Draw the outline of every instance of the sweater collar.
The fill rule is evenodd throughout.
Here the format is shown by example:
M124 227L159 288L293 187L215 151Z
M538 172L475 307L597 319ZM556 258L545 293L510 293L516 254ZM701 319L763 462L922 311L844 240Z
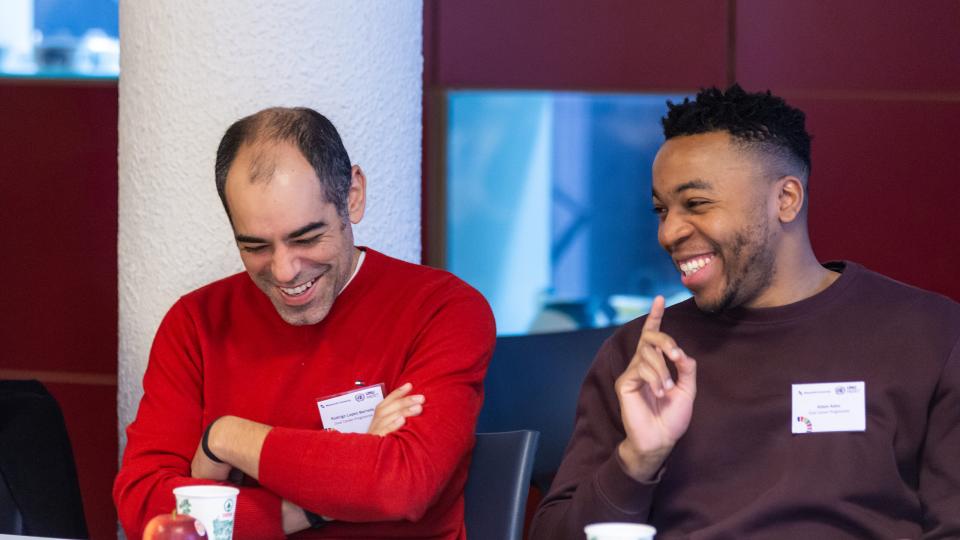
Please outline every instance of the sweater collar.
M716 315L704 314L709 317L730 322L744 323L765 324L777 323L815 315L841 297L865 270L861 265L847 261L832 261L822 264L825 268L840 273L840 277L822 291L812 296L796 302L782 306L759 308L736 307Z

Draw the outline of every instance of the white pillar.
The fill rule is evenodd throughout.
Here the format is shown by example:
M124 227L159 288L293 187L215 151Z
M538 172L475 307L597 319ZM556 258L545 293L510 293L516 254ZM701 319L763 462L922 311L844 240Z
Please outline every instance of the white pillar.
M225 1L215 0L163 1L120 0L121 75L119 85L119 393L118 398L121 450L125 444L125 427L133 418L142 393L141 382L153 336L164 313L182 293L242 269L214 183L214 157L222 133L234 120L269 106L309 106L325 114L337 126L352 161L363 166L368 178L368 207L363 221L355 230L357 242L417 263L420 257L420 197L422 34L422 0L319 0Z

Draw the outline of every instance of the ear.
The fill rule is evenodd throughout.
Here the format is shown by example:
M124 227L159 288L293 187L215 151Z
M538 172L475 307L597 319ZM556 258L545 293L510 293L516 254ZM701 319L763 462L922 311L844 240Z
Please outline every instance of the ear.
M805 189L802 180L795 176L789 175L781 178L776 182L777 196L777 211L779 220L783 223L789 223L794 221L801 214L805 200Z
M351 184L349 189L347 202L348 204L348 216L351 223L356 224L360 222L364 214L365 208L366 180L365 176L362 170L358 165L353 165L351 171Z

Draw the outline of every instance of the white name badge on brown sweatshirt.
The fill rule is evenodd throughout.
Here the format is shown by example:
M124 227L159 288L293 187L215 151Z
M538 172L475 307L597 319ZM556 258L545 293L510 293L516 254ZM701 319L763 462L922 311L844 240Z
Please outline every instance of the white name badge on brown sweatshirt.
M344 433L366 433L372 421L376 407L384 398L383 383L361 388L355 388L349 391L326 397L317 398L317 405L324 428L331 429Z
M792 414L791 425L793 434L829 432L844 432L865 431L865 381L860 381L846 382L792 384Z

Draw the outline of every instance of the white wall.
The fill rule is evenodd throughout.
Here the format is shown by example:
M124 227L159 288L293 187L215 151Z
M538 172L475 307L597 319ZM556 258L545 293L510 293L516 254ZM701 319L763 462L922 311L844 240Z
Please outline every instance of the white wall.
M121 73L119 87L119 383L118 398L121 450L125 444L125 426L133 419L142 391L141 382L152 338L164 313L182 293L242 269L214 184L213 168L216 148L223 132L232 121L270 105L309 106L328 116L338 128L353 162L362 165L368 177L368 206L364 220L355 230L357 242L416 263L420 257L420 196L422 34L422 1L326 0L221 1L217 0L165 1L120 0Z

